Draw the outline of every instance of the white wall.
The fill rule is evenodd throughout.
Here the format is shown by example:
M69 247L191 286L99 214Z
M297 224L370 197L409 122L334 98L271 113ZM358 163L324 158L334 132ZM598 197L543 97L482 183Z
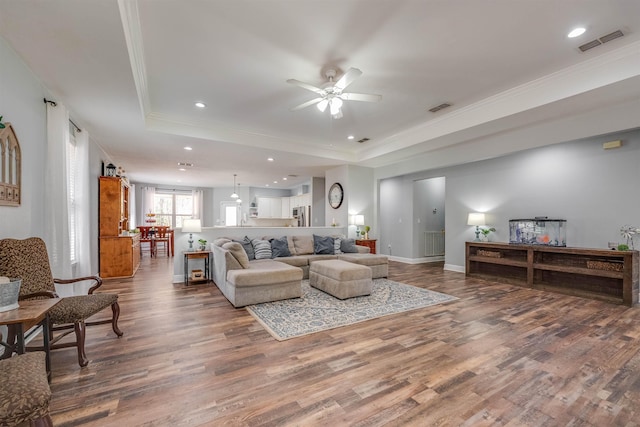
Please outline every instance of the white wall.
M21 205L17 207L0 206L0 238L23 238L43 235L44 219L43 209L46 144L46 111L43 98L50 96L37 79L9 46L4 39L0 37L0 116L4 116L2 121L12 123L20 144L22 157L21 192Z
M401 218L407 206L399 193L411 194L407 182L419 179L444 176L446 180L446 268L462 271L464 264L464 241L475 239L473 228L466 225L468 212L487 212L487 223L498 230L491 236L494 241L509 242L508 219L545 216L567 220L567 246L606 248L609 241L621 241L619 230L625 224L640 225L640 199L637 188L640 181L640 129L603 136L599 136L533 149L502 157L453 167L427 171L380 181L380 215L395 215L394 219ZM383 241L389 240L393 245L393 255L408 256L395 242L406 237L403 229L390 227L388 236L384 235ZM621 149L605 150L601 147L604 142L619 139L623 141Z

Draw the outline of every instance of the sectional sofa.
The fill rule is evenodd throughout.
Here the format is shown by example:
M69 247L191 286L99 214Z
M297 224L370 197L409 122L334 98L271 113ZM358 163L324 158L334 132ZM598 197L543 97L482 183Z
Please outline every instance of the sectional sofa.
M213 274L214 282L229 301L236 307L302 296L301 280L309 278L310 263L317 260L339 259L372 268L372 278L388 277L388 258L384 255L369 254L369 247L355 245L353 239L345 239L339 236L286 236L278 238L268 237L238 239L220 238L210 244L213 255Z

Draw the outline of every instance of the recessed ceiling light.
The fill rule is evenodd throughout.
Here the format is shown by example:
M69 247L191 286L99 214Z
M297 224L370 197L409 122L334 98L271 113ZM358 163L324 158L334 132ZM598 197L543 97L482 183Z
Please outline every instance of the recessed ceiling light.
M186 146L185 145L184 150L191 151L192 149L193 148L189 146Z
M568 33L567 37L572 38L578 37L584 33L585 33L586 29L582 27L579 27L574 29L569 33Z
M277 184L279 182L277 181L273 181L274 184Z
M205 108L206 106L207 105L201 102L196 102L194 105L199 108Z
M275 161L274 160L274 158L269 157L267 160L271 162Z
M283 177L282 180L285 181L287 180L287 177Z
M347 138L347 139L352 140L355 138L353 135L349 135Z
M265 187L269 187L269 184L265 184Z
M179 168L179 171L183 172L187 170L184 168Z

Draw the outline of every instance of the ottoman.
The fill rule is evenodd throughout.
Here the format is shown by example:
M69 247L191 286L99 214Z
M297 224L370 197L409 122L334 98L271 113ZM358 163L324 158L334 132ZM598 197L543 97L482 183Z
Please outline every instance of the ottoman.
M344 299L371 294L372 288L372 272L369 267L340 260L326 260L322 261L313 261L310 266L309 279L310 285L340 299Z

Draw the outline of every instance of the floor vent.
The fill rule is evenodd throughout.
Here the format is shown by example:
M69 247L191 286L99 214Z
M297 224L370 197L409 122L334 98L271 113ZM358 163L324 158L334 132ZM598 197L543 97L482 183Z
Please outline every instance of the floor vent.
M370 140L370 138L365 138L367 137L363 138L357 141L357 142L362 143L366 142Z
M452 105L448 103L444 103L429 109L430 112L435 113L443 109L447 108L451 106Z
M616 30L616 31L584 44L578 47L581 52L584 52L600 45L621 37L624 36L623 32L620 30Z

